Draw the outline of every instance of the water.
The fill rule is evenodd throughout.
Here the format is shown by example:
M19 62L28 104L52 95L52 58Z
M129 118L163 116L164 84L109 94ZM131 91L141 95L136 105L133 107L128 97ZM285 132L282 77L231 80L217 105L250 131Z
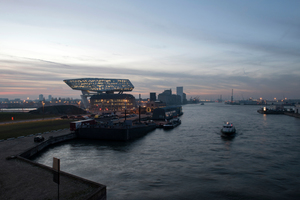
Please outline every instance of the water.
M52 166L52 157L61 158L61 170L107 185L107 199L114 199L239 199L300 199L300 119L282 115L262 115L255 111L261 107L257 106L228 105L214 103L212 104L183 106L184 114L181 118L182 124L174 129L167 131L158 128L144 137L132 142L106 142L102 141L76 140L54 146L37 156L34 160L45 165ZM220 130L224 121L229 121L235 124L237 131L236 137L230 139L220 137Z
M27 112L38 109L36 108L0 108L0 112Z

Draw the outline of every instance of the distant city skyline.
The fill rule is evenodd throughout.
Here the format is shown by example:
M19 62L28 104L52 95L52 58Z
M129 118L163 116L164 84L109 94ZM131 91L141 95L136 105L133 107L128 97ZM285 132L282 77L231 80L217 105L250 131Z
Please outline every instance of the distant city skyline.
M80 98L80 92L70 89L62 80L81 78L104 78L129 79L135 87L131 94L138 98L139 94L144 98L148 98L151 92L160 93L170 88L175 92L177 86L183 86L187 97L198 97L202 99L217 99L221 94L224 100L230 98L232 88L236 99L260 98L269 99L300 99L300 25L300 1L268 0L263 1L217 0L213 1L203 0L196 1L170 0L136 1L132 0L90 1L85 2L76 0L50 1L23 0L15 1L0 0L1 4L0 10L1 14L0 23L1 30L0 45L0 98L37 99L39 94L61 97Z
M244 100L267 100L272 101L291 100L295 100L300 99L300 98L288 98L284 97L280 98L276 98L276 97L268 99L264 98L251 98L253 97L246 98L242 97L244 96L236 95L238 96L233 96L233 100L235 101ZM187 100L194 99L212 101L216 101L220 100L220 94L219 96L211 95L210 97L206 98L204 98L198 95L197 95L187 98ZM22 100L40 101L39 95L36 95L38 96L32 98L28 97L24 98L16 97L11 98L5 97L0 97L1 100L5 99L9 99L11 101L15 100L19 100L24 101ZM51 96L52 99L66 99L81 100L81 99L80 95L76 97L70 97L64 96L66 97L47 95L50 96ZM227 97L222 96L222 100L225 101L231 101L231 96L229 95L225 96ZM150 92L148 96L141 96L141 99L151 99L150 94ZM50 101L49 98L50 97L43 96L43 100L48 101ZM139 97L138 96L134 96L138 101ZM129 94L131 93L127 93L125 94ZM163 92L162 90L161 94Z

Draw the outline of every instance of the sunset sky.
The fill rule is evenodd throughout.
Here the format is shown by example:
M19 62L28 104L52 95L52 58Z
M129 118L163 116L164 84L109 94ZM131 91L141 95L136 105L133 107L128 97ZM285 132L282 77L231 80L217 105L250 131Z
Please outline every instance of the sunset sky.
M125 0L62 0L0 0L0 98L37 99L39 94L46 96L80 98L81 91L72 90L62 80L77 78L106 78L129 79L135 87L131 94L137 97L140 93L143 99L149 97L150 92L160 93L169 88L176 94L176 86L182 86L188 98L198 96L202 99L217 98L221 95L228 99L233 88L236 99L249 98L249 97L270 99L277 98L300 98L300 0L253 0L249 1L237 0Z

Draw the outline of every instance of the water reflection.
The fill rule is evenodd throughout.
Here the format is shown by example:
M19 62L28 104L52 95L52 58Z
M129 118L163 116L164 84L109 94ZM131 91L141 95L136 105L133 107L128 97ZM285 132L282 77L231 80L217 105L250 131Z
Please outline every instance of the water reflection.
M233 141L235 139L236 135L236 134L229 136L221 134L221 139L224 141Z
M78 148L79 147L90 147L94 148L98 150L111 150L121 152L126 152L130 151L141 138L136 140L130 141L110 141L92 140L87 139L83 140L74 140L70 142L70 146Z

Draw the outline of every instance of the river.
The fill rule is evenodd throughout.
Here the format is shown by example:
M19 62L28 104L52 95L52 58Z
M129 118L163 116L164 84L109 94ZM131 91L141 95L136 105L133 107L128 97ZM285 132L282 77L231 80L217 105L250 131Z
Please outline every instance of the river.
M129 142L120 142L76 140L53 146L35 157L35 161L52 167L52 157L61 158L61 170L68 172L93 181L98 182L107 186L107 200L129 199L133 200L143 199L147 200L154 199L300 199L300 119L284 115L263 115L256 112L261 106L230 105L213 103L203 105L197 104L183 106L182 124L171 130L156 129L140 139ZM231 139L221 137L220 130L224 121L233 122L237 130L236 136Z
M0 112L27 112L38 109L36 108L0 108Z

